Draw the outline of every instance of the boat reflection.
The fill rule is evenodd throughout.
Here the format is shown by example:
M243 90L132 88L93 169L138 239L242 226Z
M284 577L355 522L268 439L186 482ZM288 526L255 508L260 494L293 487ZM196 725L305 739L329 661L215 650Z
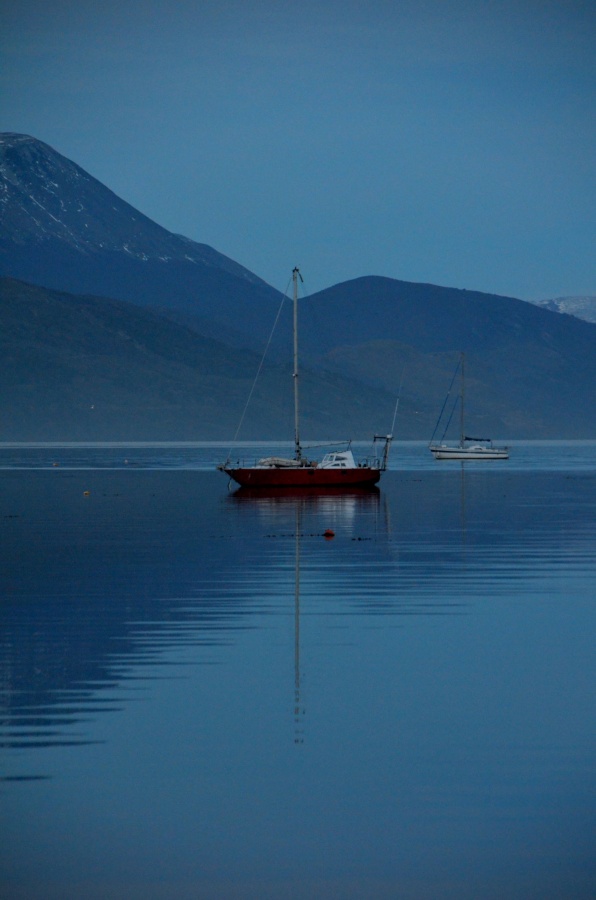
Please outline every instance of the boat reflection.
M303 674L301 666L301 599L300 595L301 575L305 574L304 568L313 557L303 539L316 536L305 532L305 521L316 523L316 533L329 541L335 538L335 527L354 538L353 525L359 516L378 530L379 512L383 506L385 525L383 529L387 533L387 502L381 504L381 493L377 486L361 487L347 489L330 487L308 488L277 488L255 489L240 487L230 495L230 502L245 503L267 518L271 518L278 526L283 523L288 530L284 535L294 541L294 692L293 696L294 744L303 744L306 709L301 687ZM323 524L334 526L321 531Z
M342 505L342 501L355 501L360 500L366 504L379 499L381 493L378 487L375 485L367 487L351 487L347 489L343 487L282 487L256 488L240 487L231 493L230 497L235 500L243 500L268 501L275 500L281 503L305 500L313 501L331 499Z
M304 743L304 732L302 720L306 713L301 694L300 642L300 542L301 526L300 503L296 505L295 561L294 621L294 743L299 744Z

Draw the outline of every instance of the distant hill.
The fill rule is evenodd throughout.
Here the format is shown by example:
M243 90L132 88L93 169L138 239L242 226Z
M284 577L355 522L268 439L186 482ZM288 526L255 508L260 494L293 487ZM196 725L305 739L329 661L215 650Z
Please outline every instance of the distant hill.
M233 434L282 296L251 272L211 248L165 230L126 203L90 175L45 144L27 135L0 134L0 274L30 285L6 281L2 292L3 381L10 389L2 402L4 439L32 439L33 432L65 439L198 439L226 439ZM389 426L396 396L402 384L397 433L400 438L430 438L460 351L467 354L467 406L470 430L501 438L596 437L596 325L513 298L371 276L339 284L300 300L303 413L306 428L315 438L364 437ZM240 438L291 437L291 398L280 393L286 378L291 316L283 314L270 348L269 363ZM30 284L50 289L36 294Z
M9 279L0 279L0 416L2 440L232 440L262 359L251 351L232 348L185 327L154 311L121 301L52 291ZM403 439L430 437L457 361L452 342L465 346L465 333L417 334L406 329L407 305L395 303L394 315L403 318L405 342L360 335L365 339L330 347L321 357L302 369L301 384L303 436L312 440L363 439L389 428L400 382L402 386L396 435ZM470 430L482 431L494 437L588 437L596 433L596 366L594 348L595 326L569 319L575 335L565 326L560 334L545 327L568 319L529 307L538 320L534 329L517 326L517 351L495 330L479 351L467 351L467 393ZM293 432L292 380L290 366L266 360L239 435L241 439L290 439ZM374 299L375 278L366 293Z
M231 440L234 436L261 361L255 353L230 348L171 321L156 312L111 299L71 295L4 278L0 280L0 441L140 440ZM308 439L370 438L380 425L389 425L394 397L339 375L304 372L301 378L305 402L302 434ZM293 436L292 377L289 365L264 364L239 438L246 440L289 439ZM384 422L375 420L381 410Z
M535 301L535 305L556 312L572 315L589 322L596 323L596 296L569 296Z
M395 390L403 379L403 409L413 427L415 418L428 421L429 407L440 410L457 358L457 348L467 352L467 404L471 430L511 437L587 437L596 434L596 326L572 317L558 315L520 300L476 292L403 282L381 277L367 277L340 284L309 297L303 328L304 341L321 367L335 370L386 390Z

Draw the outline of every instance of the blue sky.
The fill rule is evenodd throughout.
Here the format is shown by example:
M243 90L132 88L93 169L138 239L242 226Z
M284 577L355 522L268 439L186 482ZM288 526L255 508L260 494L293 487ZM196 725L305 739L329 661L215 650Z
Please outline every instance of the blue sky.
M0 130L28 133L50 144L164 227L215 247L283 291L293 265L301 265L308 293L358 276L373 274L534 299L596 292L596 3L579 0L402 0L318 0L118 0L2 0L0 7L1 97Z

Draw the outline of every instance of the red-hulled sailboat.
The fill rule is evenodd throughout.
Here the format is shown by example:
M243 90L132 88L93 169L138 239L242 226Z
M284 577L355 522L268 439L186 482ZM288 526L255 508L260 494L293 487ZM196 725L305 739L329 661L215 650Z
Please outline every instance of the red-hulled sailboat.
M349 443L347 448L326 453L320 461L309 460L305 455L300 441L299 426L298 327L298 279L302 277L296 266L292 271L293 285L293 367L295 430L295 450L293 458L273 457L262 458L253 465L246 465L240 462L234 464L229 459L217 467L241 486L253 488L296 488L329 487L336 488L371 487L377 483L386 467L392 435L375 435L372 443L382 442L382 451L371 458L356 462Z

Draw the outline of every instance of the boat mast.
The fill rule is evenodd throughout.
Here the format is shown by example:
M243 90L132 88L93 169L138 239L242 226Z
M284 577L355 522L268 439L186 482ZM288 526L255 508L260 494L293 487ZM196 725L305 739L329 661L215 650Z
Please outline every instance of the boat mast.
M292 274L293 280L293 368L294 390L295 433L295 458L299 461L302 457L299 433L299 396L298 379L299 375L298 370L298 278L303 281L299 271L298 267L294 267Z

